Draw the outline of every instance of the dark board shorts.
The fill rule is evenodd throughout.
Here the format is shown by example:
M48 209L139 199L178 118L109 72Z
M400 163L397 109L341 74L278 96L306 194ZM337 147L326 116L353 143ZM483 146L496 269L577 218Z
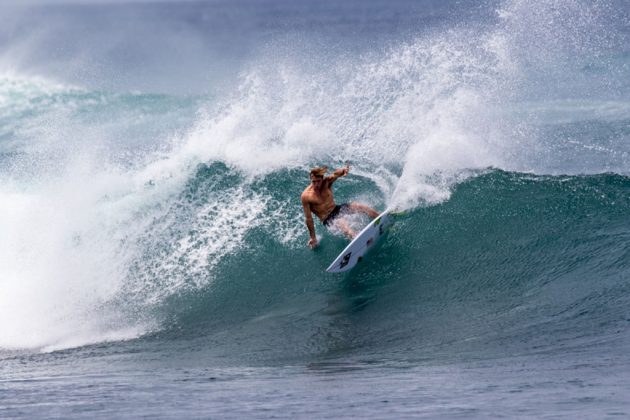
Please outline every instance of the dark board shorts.
M345 203L340 205L336 205L335 207L322 222L325 226L329 226L337 217L339 217L340 213L344 212L349 208L348 204Z

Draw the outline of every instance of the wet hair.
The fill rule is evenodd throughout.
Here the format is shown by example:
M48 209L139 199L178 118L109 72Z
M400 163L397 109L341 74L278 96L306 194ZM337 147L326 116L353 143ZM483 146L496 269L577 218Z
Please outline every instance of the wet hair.
M311 176L322 177L327 173L328 169L328 167L327 166L324 166L320 167L315 167L311 169L310 174Z

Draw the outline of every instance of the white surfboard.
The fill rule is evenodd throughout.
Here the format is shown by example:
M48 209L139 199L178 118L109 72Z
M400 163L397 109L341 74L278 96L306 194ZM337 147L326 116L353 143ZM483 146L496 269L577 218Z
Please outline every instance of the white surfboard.
M369 224L355 237L326 270L327 272L336 273L344 272L353 268L363 257L370 249L374 247L381 237L383 237L393 223L390 211L386 210L377 217Z

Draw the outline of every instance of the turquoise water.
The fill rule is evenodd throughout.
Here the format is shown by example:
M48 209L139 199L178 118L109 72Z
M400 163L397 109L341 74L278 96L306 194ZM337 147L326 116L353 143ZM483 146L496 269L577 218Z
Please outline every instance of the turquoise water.
M608 417L628 415L629 238L630 80L628 7L624 2L540 1L511 1L463 5L458 2L323 2L55 3L0 6L0 185L0 418L159 417L219 418ZM310 251L299 198L312 165L339 166L350 159L351 173L334 184L337 202L360 201L380 210L391 207L404 211L380 248L347 275L332 275L323 271L347 243L341 234L316 225L321 247ZM358 229L368 222L357 215L350 222Z

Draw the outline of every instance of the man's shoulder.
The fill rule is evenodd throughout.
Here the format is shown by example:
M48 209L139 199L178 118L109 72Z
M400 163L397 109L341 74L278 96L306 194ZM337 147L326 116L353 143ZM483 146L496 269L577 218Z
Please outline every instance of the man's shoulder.
M314 194L310 186L309 186L305 188L306 189L302 192L301 197L302 201L307 202L312 200Z

